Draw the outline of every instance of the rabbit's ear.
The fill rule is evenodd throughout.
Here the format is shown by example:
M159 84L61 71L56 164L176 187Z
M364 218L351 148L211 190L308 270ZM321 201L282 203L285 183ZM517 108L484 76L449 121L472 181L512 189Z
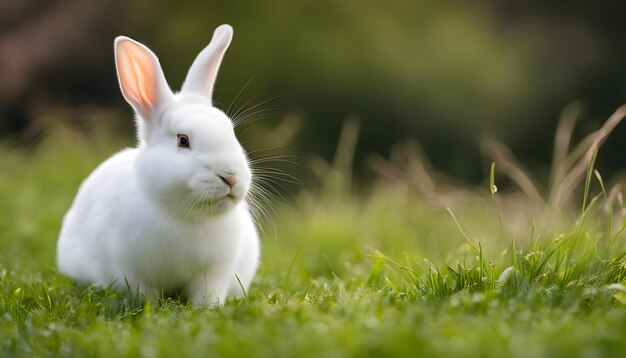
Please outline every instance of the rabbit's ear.
M218 70L223 57L232 40L233 30L231 26L226 24L220 26L215 30L211 41L208 46L201 51L190 68L182 88L181 92L202 94L212 100L212 93Z
M165 79L158 60L152 51L142 44L124 36L118 36L115 41L115 56L118 78L123 96L134 108L144 120L149 121L154 108L173 95Z

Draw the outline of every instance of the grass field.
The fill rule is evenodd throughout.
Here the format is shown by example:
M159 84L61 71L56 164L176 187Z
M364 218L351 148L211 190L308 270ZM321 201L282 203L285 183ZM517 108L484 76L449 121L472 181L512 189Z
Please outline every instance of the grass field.
M414 146L401 145L389 159L378 158L371 163L380 176L371 187L355 190L349 181L350 131L349 125L335 163L314 165L321 184L315 188L301 186L286 200L276 203L271 221L263 222L263 265L246 298L214 310L196 309L172 299L145 306L113 291L79 286L56 273L54 260L56 239L62 218L84 176L120 146L119 140L91 139L65 131L52 133L33 150L13 149L9 143L0 146L0 356L251 356L348 356L589 357L622 356L626 350L626 260L624 248L624 207L620 185L610 187L589 167L606 131L597 133L578 150L556 149L555 163L569 163L553 168L553 183L544 190L535 189L507 152L494 143L487 144L496 159L496 166L510 175L491 174L491 183L477 188L456 187L428 170ZM519 184L520 190L495 191L499 181Z

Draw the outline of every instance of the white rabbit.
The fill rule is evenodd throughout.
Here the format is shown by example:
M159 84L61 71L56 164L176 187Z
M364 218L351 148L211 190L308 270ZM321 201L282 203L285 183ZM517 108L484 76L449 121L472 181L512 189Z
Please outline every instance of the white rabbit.
M212 90L221 61L232 39L232 27L223 24L215 30L211 42L196 58L190 69L180 92L175 94L169 88L157 58L147 47L127 37L118 37L115 41L115 55L118 77L123 95L135 110L138 133L138 147L121 151L104 162L83 182L71 207L65 216L57 245L57 264L60 272L82 283L113 287L119 291L135 290L151 299L164 295L180 294L196 306L213 306L222 304L229 295L242 296L248 288L257 269L260 253L259 237L245 200L252 178L246 155L236 138L231 120L220 110L212 106Z

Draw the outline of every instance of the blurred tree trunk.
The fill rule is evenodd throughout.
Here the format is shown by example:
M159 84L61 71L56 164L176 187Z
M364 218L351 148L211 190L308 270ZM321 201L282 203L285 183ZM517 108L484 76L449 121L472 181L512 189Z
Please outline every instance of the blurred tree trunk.
M65 0L47 2L15 0L1 0L0 5L0 56L0 117L4 117L0 122L0 132L7 129L15 129L21 125L14 122L20 121L16 112L23 112L25 108L18 108L29 101L24 98L37 84L37 79L48 71L67 62L75 62L86 57L91 57L89 53L95 45L93 43L100 33L109 31L120 18L115 14L120 12L120 0L100 1ZM54 74L56 78L62 74Z

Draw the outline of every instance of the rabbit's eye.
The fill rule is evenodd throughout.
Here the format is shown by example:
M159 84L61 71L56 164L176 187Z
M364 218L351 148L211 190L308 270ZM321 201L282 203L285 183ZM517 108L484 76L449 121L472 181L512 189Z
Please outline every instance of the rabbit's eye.
M184 134L178 134L177 137L178 143L178 147L181 148L190 148L190 142L188 136Z

